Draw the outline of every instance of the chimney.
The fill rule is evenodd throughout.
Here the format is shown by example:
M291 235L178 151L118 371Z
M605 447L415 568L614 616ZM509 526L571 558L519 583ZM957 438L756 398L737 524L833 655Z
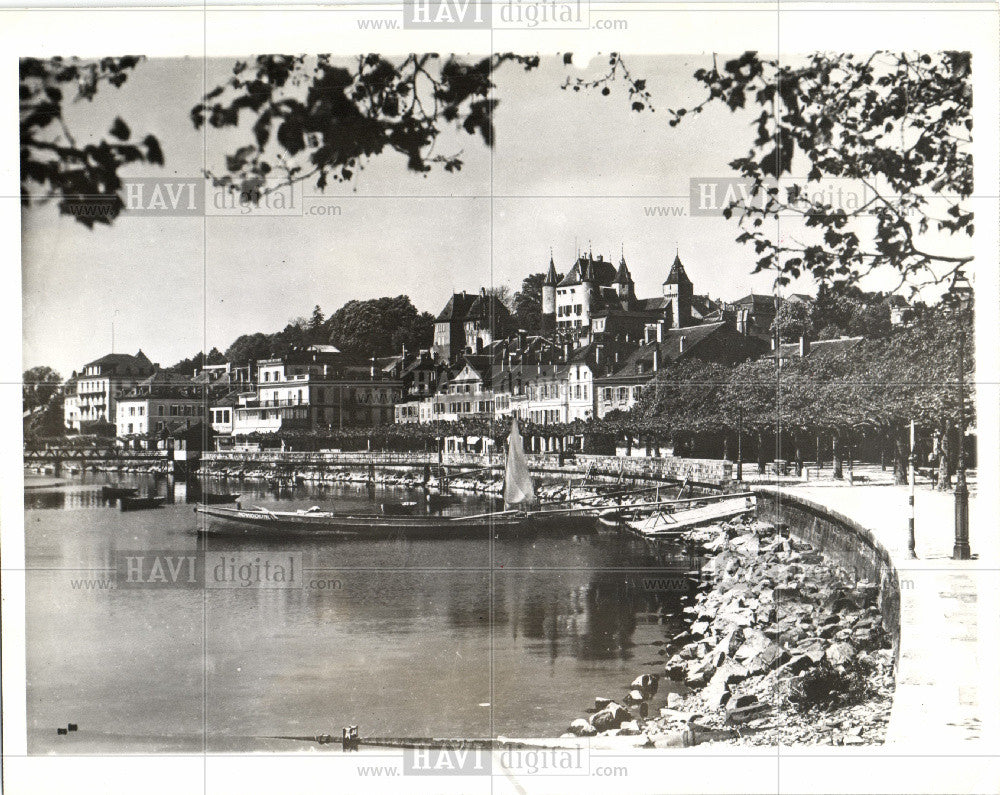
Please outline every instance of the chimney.
M770 341L771 343L771 350L774 351L777 349L776 341L776 337L772 336Z
M599 344L599 345L595 346L595 365L599 368L601 361L601 352L603 346Z
M804 336L800 336L799 347L799 353L801 359L808 355L810 349L810 345L808 339Z
M679 354L683 354L685 350L686 335L681 335L679 339Z
M663 339L663 334L662 336L663 328L663 323L659 321L656 325L656 339L657 343L662 343Z
M564 341L563 348L563 356L564 362L568 361L569 355L569 343Z
M659 365L659 350L658 346L653 348L653 371L658 373Z

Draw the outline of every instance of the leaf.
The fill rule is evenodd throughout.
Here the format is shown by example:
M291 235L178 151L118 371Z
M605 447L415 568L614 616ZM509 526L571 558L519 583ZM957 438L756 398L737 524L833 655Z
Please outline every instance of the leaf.
M290 117L285 119L278 129L277 134L277 138L280 144L293 156L303 150L305 146L302 123L298 117Z
M147 150L147 154L146 158L149 163L155 165L164 165L165 162L162 150L156 137L150 134L144 138L143 143Z
M116 117L115 120L110 129L110 134L120 140L127 140L131 134L130 129L121 117Z

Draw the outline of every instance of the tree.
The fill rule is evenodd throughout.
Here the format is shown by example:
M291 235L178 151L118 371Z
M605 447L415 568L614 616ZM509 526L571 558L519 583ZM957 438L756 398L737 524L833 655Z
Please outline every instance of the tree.
M547 275L543 272L530 274L522 280L521 289L513 296L512 309L517 327L532 331L538 331L541 327L542 299L542 287ZM557 281L562 279L562 274L557 274Z
M803 336L811 339L814 330L813 317L813 308L811 304L803 301L784 301L778 309L773 320L770 330L773 335L777 335L780 340L787 342L796 341Z
M225 351L225 358L235 366L245 366L249 364L253 364L259 359L267 358L272 355L271 338L266 334L257 331L257 333L240 335Z
M310 340L315 343L323 343L325 318L318 303L314 308L309 320L308 329Z
M461 152L434 154L439 132L450 125L493 146L493 115L499 105L493 77L506 63L531 72L540 62L539 57L500 52L478 60L428 53L411 55L392 61L374 53L335 63L330 56L263 55L234 63L230 79L206 93L189 114L196 129L206 124L216 128L238 127L247 115L253 118L247 142L225 157L224 170L206 171L216 186L231 189L243 201L255 203L265 194L292 183L310 179L321 192L331 181L350 181L369 159L392 151L403 155L408 169L425 175L436 165L451 173L462 168ZM92 100L102 82L121 88L142 57L128 56L93 61L22 58L20 69L22 197L25 202L57 197L61 212L88 226L111 223L122 210L120 167L137 161L164 166L163 152L156 137L150 134L134 144L125 119L108 120L110 138L93 143L78 143L66 127L61 112L65 88L74 87L77 99ZM599 88L607 96L615 79L627 84L631 111L652 110L644 80L633 77L619 53L610 53L607 74L596 79L568 78L561 89ZM572 53L564 53L562 63L572 65Z
M118 172L121 167L139 162L162 166L164 161L159 142L152 134L145 135L141 141L134 139L127 123L118 116L109 125L108 136L96 141L78 140L67 125L62 112L63 103L71 91L73 101L92 101L102 83L119 89L142 59L138 55L95 60L22 58L19 67L19 107L22 204L26 206L53 198L57 199L59 212L90 228L96 223L111 224L125 206L119 192L123 183Z
M429 342L428 328L432 328L432 322L418 312L406 295L365 300L352 300L332 314L326 323L330 342L345 352L366 356L384 356L399 352L403 344L417 348Z
M22 382L22 397L25 410L30 411L48 403L52 397L58 390L63 379L55 370L47 366L37 366L23 371Z
M729 165L749 183L746 198L736 197L723 212L736 219L741 230L736 240L753 246L757 256L755 272L774 270L781 285L808 272L821 284L849 285L878 268L893 269L912 291L927 283L945 283L960 267L972 260L971 254L954 253L954 244L939 250L938 233L973 235L973 213L967 203L974 187L971 148L972 115L971 56L967 51L927 54L877 52L864 58L849 54L815 53L800 64L764 58L753 52L693 73L709 95L697 106L672 112L671 126L717 102L737 113L755 105L756 137L748 153ZM862 189L861 201L847 203L816 186L824 179L846 180Z

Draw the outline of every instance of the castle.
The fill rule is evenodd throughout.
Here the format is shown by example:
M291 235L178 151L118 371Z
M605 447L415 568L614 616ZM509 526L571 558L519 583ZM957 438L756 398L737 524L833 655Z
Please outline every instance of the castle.
M692 284L677 253L662 287L662 295L651 298L638 298L635 293L635 285L623 255L616 269L611 261L591 252L579 255L568 273L559 281L552 256L542 288L542 332L574 346L585 345L600 336L630 340L641 339L648 324L664 324L672 329L722 319L722 305L706 296L695 296Z

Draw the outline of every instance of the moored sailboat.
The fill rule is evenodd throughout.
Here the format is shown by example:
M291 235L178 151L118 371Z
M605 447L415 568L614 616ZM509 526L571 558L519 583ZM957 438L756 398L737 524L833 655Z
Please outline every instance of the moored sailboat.
M504 511L462 516L400 515L396 512L343 514L315 507L293 511L276 511L257 506L247 509L237 504L234 508L200 504L194 510L208 519L221 520L230 526L218 523L207 524L199 530L205 534L268 535L321 534L349 537L486 537L495 530L519 528L531 523L529 512L538 502L515 418L509 438L504 484Z

